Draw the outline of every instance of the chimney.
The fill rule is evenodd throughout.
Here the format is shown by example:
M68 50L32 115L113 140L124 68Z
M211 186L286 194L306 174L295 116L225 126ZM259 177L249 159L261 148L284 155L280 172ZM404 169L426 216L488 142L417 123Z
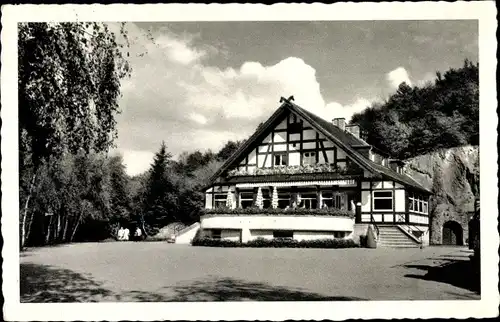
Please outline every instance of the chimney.
M345 129L346 129L346 131L350 133L356 137L356 138L360 138L360 129L359 125L355 125L356 124L352 125L347 125Z
M398 173L402 173L402 171L404 166L404 162L400 160L396 159L389 159L388 161L389 165L389 169L390 168L394 171Z
M345 131L345 118L334 118L332 121L334 125L341 129L343 131Z

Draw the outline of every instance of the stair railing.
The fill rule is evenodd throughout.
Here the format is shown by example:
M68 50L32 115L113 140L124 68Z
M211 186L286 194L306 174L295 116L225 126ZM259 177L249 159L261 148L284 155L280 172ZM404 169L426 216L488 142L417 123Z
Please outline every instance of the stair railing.
M377 233L377 237L378 239L380 234L379 232L379 228L375 222L373 215L374 214L370 214L370 221L373 226L374 226Z

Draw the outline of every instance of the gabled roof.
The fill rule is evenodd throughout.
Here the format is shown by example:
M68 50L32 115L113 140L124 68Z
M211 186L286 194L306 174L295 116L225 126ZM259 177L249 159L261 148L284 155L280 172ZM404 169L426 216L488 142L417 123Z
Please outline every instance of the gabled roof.
M377 164L360 154L355 148L372 147L363 140L355 136L348 132L342 130L333 124L314 114L302 108L289 100L282 98L284 102L268 120L258 128L254 134L227 160L211 178L211 183L225 171L239 158L245 153L249 153L249 150L258 139L265 134L274 123L287 111L291 111L305 120L316 130L324 135L330 140L348 153L352 160L360 166L372 174L376 178L388 178L403 184L408 185L418 190L430 193L430 191L419 184L408 176L396 172L389 168Z

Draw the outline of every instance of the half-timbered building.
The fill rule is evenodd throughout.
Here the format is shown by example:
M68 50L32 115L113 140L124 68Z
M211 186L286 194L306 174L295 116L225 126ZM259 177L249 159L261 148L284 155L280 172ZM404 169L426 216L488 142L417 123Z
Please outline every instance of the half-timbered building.
M347 125L344 118L338 118L328 121L298 106L292 98L281 98L282 104L266 122L260 125L256 131L222 166L214 175L210 184L205 190L205 207L208 213L201 218L201 231L204 236L245 242L257 238L292 238L297 239L352 238L356 231L366 231L359 227L372 227L379 241L389 245L414 245L428 242L429 209L428 202L430 192L403 172L404 163L400 160L392 159L389 155L364 141L360 136L360 128L356 125Z

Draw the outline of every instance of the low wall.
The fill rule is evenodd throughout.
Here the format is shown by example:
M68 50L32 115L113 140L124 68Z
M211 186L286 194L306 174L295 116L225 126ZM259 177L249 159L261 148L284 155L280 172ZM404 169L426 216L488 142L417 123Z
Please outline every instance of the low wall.
M294 231L294 239L307 240L327 238L334 238L333 232L346 232L346 237L350 236L353 230L354 224L354 219L347 217L321 216L304 216L282 215L271 216L263 215L210 215L201 218L201 230L221 229L221 238L226 239L234 239L238 233L243 243L260 237L268 239L273 238L273 231L280 230ZM231 236L227 235L232 230Z
M190 244L192 240L195 236L200 228L200 223L196 223L179 232L179 235L176 236L175 243L178 244Z

